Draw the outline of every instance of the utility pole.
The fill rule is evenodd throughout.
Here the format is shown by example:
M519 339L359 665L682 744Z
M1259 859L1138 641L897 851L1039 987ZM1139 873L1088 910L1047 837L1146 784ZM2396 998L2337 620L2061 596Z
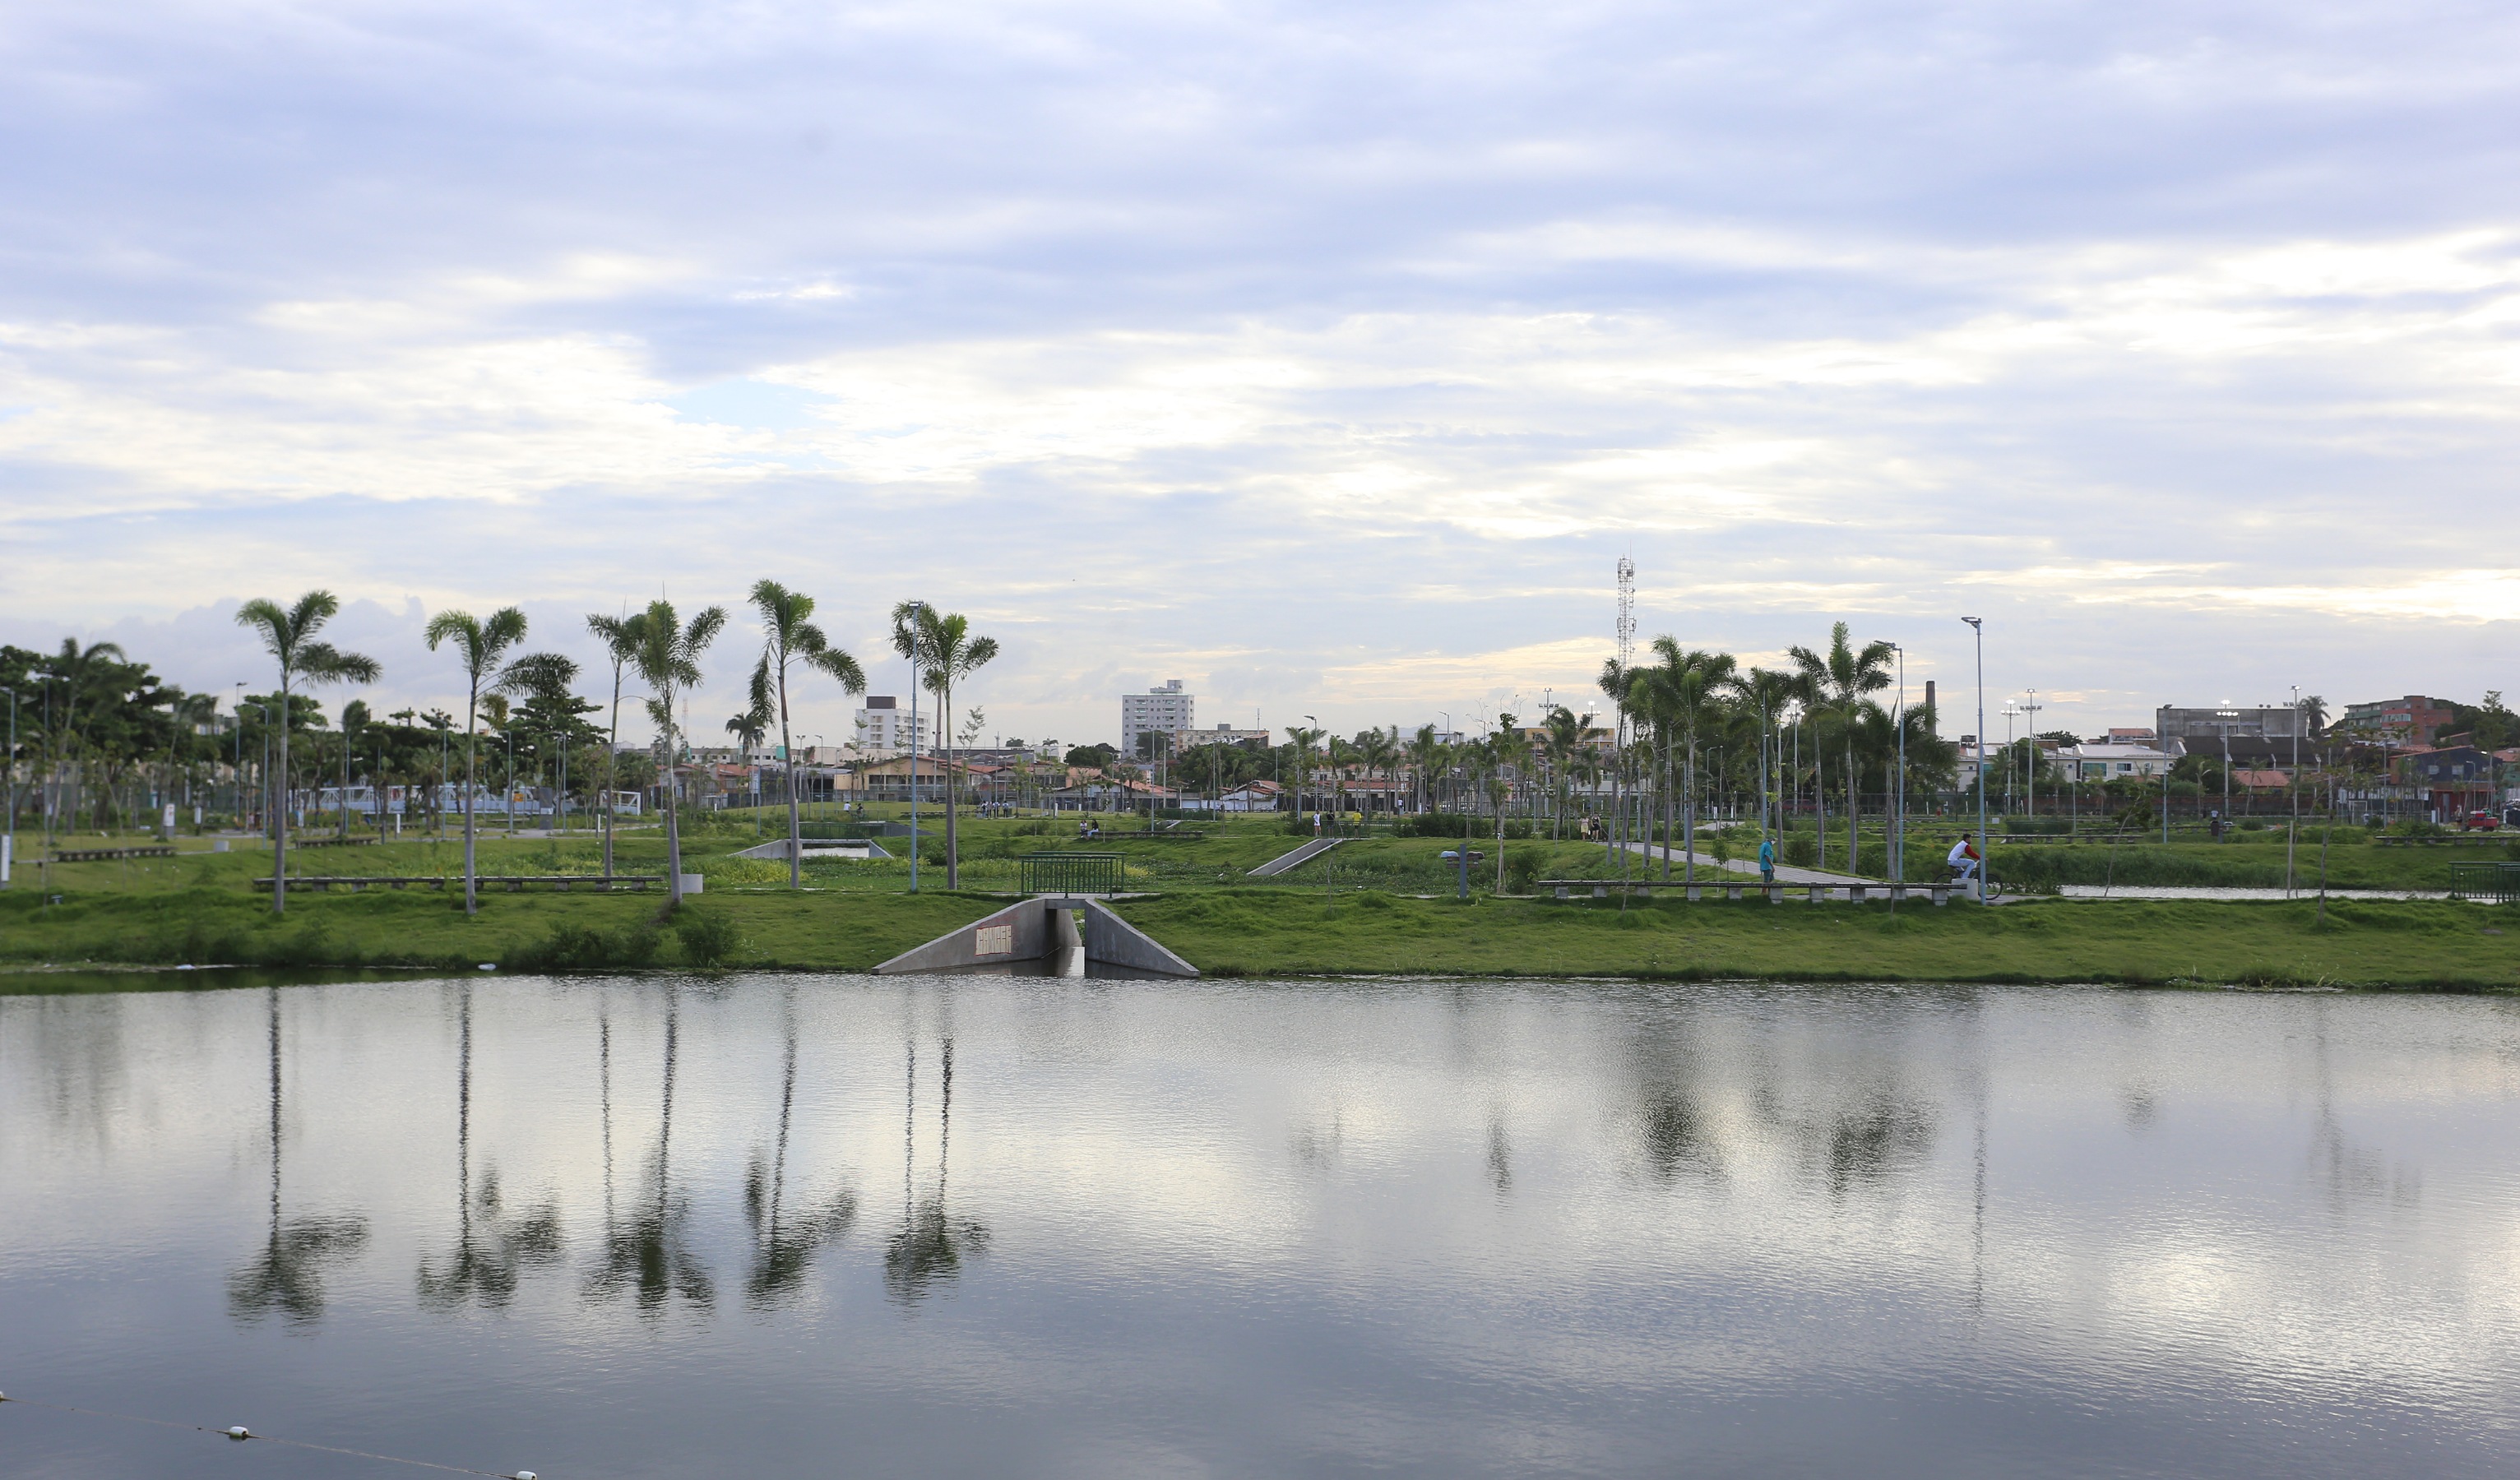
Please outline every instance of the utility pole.
M1983 640L1982 617L1962 617L1963 621L1972 627L1975 638L1977 681L1977 725L1976 747L1980 859L1978 874L1979 899L1985 902L1991 870L1991 860L1988 847L1986 787L1983 750L1986 738L1983 670Z
M1891 809L1896 834L1887 851L1891 879L1904 882L1905 810L1907 791L1904 667L1904 646L1892 645L1898 659L1898 686L1894 711L1894 724L1897 740L1897 792Z
M6 762L8 774L7 786L8 815L4 841L0 841L0 847L7 851L0 856L14 866L17 812L16 769L18 742L18 692L14 689L7 689L10 704L9 747ZM7 882L7 869L0 869L0 885Z
M920 840L918 827L918 761L920 731L919 718L920 665L918 655L923 631L923 603L913 601L911 662L912 693L909 778L910 787L910 892L915 895L919 890Z
M2024 762L2028 808L2035 825L2036 813L2036 767L2040 758L2035 714L2042 706L2035 702L2035 688L2026 689L2023 709L2026 716L2025 723L2032 748Z

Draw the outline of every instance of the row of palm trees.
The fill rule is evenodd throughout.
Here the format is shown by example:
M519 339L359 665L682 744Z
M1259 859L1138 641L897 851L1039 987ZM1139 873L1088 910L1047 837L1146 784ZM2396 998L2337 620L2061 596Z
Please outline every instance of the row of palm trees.
M589 614L587 628L603 645L612 670L606 754L603 863L607 877L614 873L614 810L608 802L616 781L620 708L632 678L647 689L644 700L663 748L668 899L678 905L683 893L676 763L685 746L678 716L701 682L700 659L729 624L727 608L711 605L686 618L661 597L636 612ZM477 912L477 736L484 697L509 694L566 695L580 677L577 661L556 651L510 655L527 637L528 618L513 605L479 617L458 608L430 616L423 635L429 650L452 650L466 677L463 815L464 898L467 914ZM750 707L727 728L760 739L775 719L788 771L790 887L801 887L801 827L790 726L792 689L809 675L820 674L853 695L866 691L864 668L812 622L815 600L765 578L749 594L764 639L749 686ZM292 693L311 686L377 682L382 668L373 657L338 649L317 636L340 609L335 594L316 589L287 606L267 599L248 602L237 612L237 622L255 631L279 668L278 698L285 713ZM915 681L939 695L951 772L951 714L956 688L998 654L996 640L971 633L968 617L906 600L893 610L893 646L912 663ZM273 910L286 911L288 808L275 808ZM946 833L948 888L960 885L953 811L949 807ZM289 726L276 732L279 775L289 775Z
M1298 758L1298 811L1303 788L1319 784L1341 811L1353 776L1384 777L1384 794L1396 803L1401 770L1415 773L1417 811L1493 810L1499 826L1517 795L1535 824L1546 811L1556 836L1607 787L1611 793L1611 847L1630 846L1637 824L1654 823L1653 834L1677 842L1686 875L1692 878L1699 807L1711 791L1706 767L1712 751L1726 754L1723 771L1745 770L1764 835L1810 782L1821 867L1829 863L1827 801L1832 791L1844 801L1846 867L1857 862L1865 777L1880 777L1883 790L1905 795L1918 780L1940 784L1952 773L1958 752L1936 738L1933 713L1879 697L1892 684L1898 650L1888 642L1857 643L1841 621L1824 649L1794 646L1783 668L1744 667L1732 653L1688 648L1669 635L1654 639L1642 662L1605 662L1598 682L1616 722L1610 737L1596 728L1597 716L1555 704L1530 728L1508 712L1480 740L1457 740L1426 724L1405 741L1396 728L1367 730L1348 741L1305 726L1288 731ZM1670 877L1673 850L1664 850L1664 875Z

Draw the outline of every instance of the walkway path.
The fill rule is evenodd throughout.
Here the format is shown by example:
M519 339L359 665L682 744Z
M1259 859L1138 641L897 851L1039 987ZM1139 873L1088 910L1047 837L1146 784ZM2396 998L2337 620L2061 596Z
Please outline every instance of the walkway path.
M1679 872L1691 857L1701 869L1715 869L1755 875L1760 872L1755 860L1719 860L1706 853L1688 854L1677 849L1668 849L1644 843L1633 843L1626 845L1651 864L1657 864L1667 853L1674 870L1675 881L1681 876ZM1776 878L1778 883L1835 885L1861 883L1868 884L1885 882L1866 876L1780 865L1776 870ZM1658 867L1652 876L1658 880L1660 875Z
M1248 872L1248 876L1269 876L1290 870L1336 846L1346 839L1336 836L1316 838Z

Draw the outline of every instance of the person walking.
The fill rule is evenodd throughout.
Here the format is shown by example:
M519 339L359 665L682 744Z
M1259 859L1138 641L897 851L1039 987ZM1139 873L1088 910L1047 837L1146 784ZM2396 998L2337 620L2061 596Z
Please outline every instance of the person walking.
M1773 887L1775 883L1776 848L1773 836L1764 835L1758 854L1758 862L1764 887Z

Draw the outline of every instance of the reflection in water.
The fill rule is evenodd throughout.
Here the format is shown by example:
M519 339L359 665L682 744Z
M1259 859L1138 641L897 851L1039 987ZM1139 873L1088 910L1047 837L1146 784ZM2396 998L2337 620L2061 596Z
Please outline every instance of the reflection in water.
M658 1316L674 1295L704 1311L714 1300L714 1284L691 1246L689 1198L675 1191L670 1179L671 1131L679 1034L679 998L669 985L667 995L658 1140L649 1159L652 1193L641 1201L625 1224L608 1218L600 1263L584 1283L584 1297L590 1303L602 1303L626 1292L642 1316Z
M416 1282L423 1307L444 1313L476 1302L496 1310L512 1301L524 1270L558 1264L561 1252L561 1230L557 1204L549 1202L515 1216L505 1210L495 1168L484 1173L478 1191L472 1188L470 1165L472 1032L472 993L469 985L461 995L458 1061L457 1180L458 1241L452 1253L440 1263L423 1257Z
M766 1168L757 1152L747 1172L744 1196L746 1217L753 1231L755 1246L746 1284L747 1303L755 1309L767 1308L798 1288L820 1249L842 1238L856 1220L856 1193L844 1189L796 1211L787 1207L788 1155L795 1089L798 1046L792 986L783 1004L784 1056L780 1112L774 1151Z
M797 978L730 979L713 991L584 978L151 995L0 1003L0 1361L63 1403L167 1417L248 1420L375 1453L587 1475L874 1473L1657 1474L2506 1476L2520 1463L2520 1334L2506 1274L2520 1208L2520 1000L2388 997L1417 983ZM0 1405L0 1473L62 1476L207 1474L146 1446L197 1442L252 1466L260 1450ZM454 1089L453 1168L432 1113Z
M932 1194L922 1197L914 1196L917 1046L915 1036L908 1044L905 1098L904 1196L901 1218L885 1251L884 1281L891 1298L905 1305L915 1305L940 1283L949 1283L958 1276L965 1260L986 1252L990 1237L987 1228L975 1220L955 1218L947 1203L953 1074L953 1040L943 1039L937 1171Z
M369 1235L365 1219L354 1216L309 1216L284 1221L282 1195L283 1102L282 1096L282 1035L277 988L266 989L269 1072L269 1223L265 1245L248 1265L229 1276L228 1304L232 1319L248 1323L274 1312L291 1327L312 1326L324 1310L323 1271L326 1265L349 1258L363 1248Z

